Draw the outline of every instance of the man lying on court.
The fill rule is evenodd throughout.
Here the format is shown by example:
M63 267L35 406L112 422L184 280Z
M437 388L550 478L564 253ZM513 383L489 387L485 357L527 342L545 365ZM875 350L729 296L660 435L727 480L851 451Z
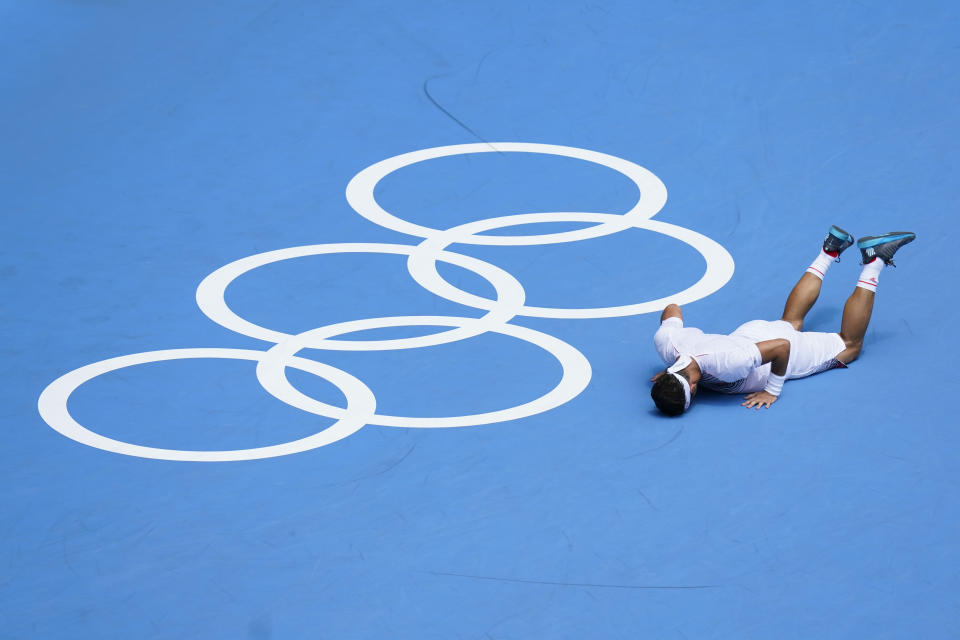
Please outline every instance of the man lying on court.
M802 276L788 297L781 321L754 320L742 325L729 335L705 334L700 329L684 327L680 306L669 304L661 314L661 325L654 337L655 348L668 368L654 377L651 395L658 409L667 415L676 416L687 410L699 386L725 393L747 393L743 407L768 407L777 400L785 380L800 378L834 368L844 367L859 356L872 311L879 273L887 265L893 265L892 259L898 248L916 239L912 232L896 232L862 238L856 243L862 255L863 268L854 291L845 304L839 333L801 332L804 318L819 296L823 278L828 269L844 250L853 244L854 238L842 229L832 225L825 240L820 254Z

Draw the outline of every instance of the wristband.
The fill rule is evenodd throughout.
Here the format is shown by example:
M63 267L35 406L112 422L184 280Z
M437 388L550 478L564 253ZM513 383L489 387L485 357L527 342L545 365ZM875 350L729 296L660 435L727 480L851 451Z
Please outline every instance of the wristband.
M785 376L781 376L771 373L765 386L764 391L773 395L779 397L785 380Z

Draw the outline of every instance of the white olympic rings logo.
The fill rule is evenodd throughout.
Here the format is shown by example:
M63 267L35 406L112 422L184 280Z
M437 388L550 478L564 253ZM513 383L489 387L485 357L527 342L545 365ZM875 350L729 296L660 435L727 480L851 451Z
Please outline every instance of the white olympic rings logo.
M364 169L349 182L345 196L355 212L380 226L424 239L417 245L382 243L337 243L294 247L248 256L217 269L199 284L195 297L202 312L214 322L241 335L273 343L266 351L223 348L197 348L150 351L112 358L81 367L56 379L42 393L37 404L42 417L54 430L82 444L120 454L155 459L210 462L260 459L307 451L341 440L367 425L418 428L464 427L508 421L543 413L566 403L586 389L592 374L589 361L576 348L553 336L509 322L516 316L573 319L620 317L658 311L669 303L690 303L713 293L729 281L734 271L733 259L719 243L688 229L650 219L666 204L667 189L655 175L635 163L603 153L571 147L530 143L481 143L436 147L395 156ZM145 363L196 358L234 359L256 361L256 376L267 393L300 410L335 419L334 424L304 439L263 447L222 451L165 449L137 445L102 436L77 423L66 408L70 396L81 384L109 372ZM431 229L399 218L382 209L373 196L377 182L398 169L433 158L494 151L558 155L595 163L618 171L635 183L642 195L626 214L575 212L531 213L503 216L466 223L446 230ZM412 349L457 341L491 332L530 342L551 354L562 365L562 380L548 393L525 404L487 413L436 418L378 415L374 393L364 383L343 370L295 355L303 349L366 351ZM407 316L372 318L337 323L293 335L261 327L235 314L225 302L225 290L237 277L259 267L300 257L340 253L372 253L404 255L410 276L425 289L445 299L488 312L480 318L441 316ZM702 253L708 267L700 280L681 292L656 300L602 308L546 308L526 305L524 288L511 274L485 261L445 250L451 244L530 246L570 242L604 236L631 228L645 229L681 240ZM293 367L335 384L347 400L345 408L328 405L302 393L287 380L286 369ZM455 287L438 275L436 261L451 263L479 275L494 287L496 299L482 298ZM436 333L410 338L374 340L338 340L339 336L369 329L409 326L450 327ZM588 222L597 224L571 231L537 235L483 235L494 229L547 222Z

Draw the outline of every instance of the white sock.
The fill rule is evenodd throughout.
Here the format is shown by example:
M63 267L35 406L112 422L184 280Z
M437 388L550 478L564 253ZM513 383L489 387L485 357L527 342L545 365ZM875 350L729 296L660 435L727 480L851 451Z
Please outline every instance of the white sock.
M879 274L886 265L881 258L876 258L870 262L864 265L860 275L856 286L870 291L875 292L877 288Z
M821 251L819 255L806 271L822 280L830 266L831 266L836 259L836 256L832 256L821 249Z

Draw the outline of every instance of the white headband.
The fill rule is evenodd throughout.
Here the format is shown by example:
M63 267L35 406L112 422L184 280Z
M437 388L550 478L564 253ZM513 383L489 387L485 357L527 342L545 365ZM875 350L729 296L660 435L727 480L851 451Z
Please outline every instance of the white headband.
M667 373L674 376L681 384L684 390L685 398L684 412L688 409L691 403L691 392L689 383L687 379L677 373L687 367L692 362L692 358L688 355L681 355L674 364L667 369Z

